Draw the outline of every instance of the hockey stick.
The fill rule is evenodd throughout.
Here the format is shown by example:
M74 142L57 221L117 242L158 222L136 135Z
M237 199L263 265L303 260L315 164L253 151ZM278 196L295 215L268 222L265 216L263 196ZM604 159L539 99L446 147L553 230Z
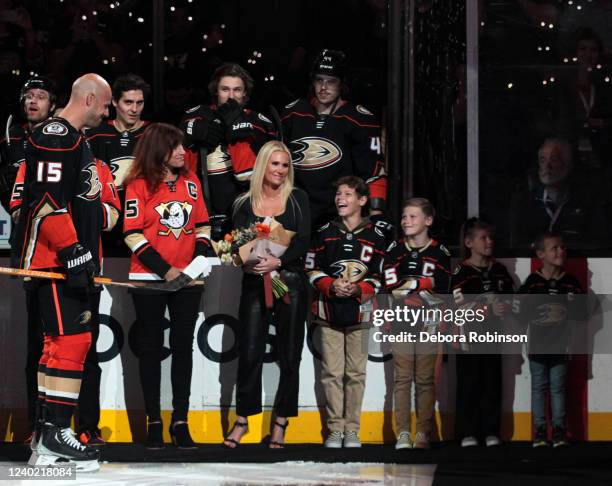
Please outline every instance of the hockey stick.
M274 123L276 127L277 135L277 140L282 142L284 137L281 118L280 117L278 112L274 106L270 104L269 108L270 114Z
M203 274L205 278L210 272L211 266L206 257L202 256L198 256L185 268L177 278L170 281L152 282L129 282L117 281L107 277L94 277L95 284L135 288L168 292L175 292L193 282L196 285L203 285L204 281L194 279ZM65 280L67 275L61 273L44 271L22 269L6 267L0 267L0 274L22 277Z
M5 129L5 133L7 146L10 146L10 128L12 124L13 115L11 114L10 114L7 120Z

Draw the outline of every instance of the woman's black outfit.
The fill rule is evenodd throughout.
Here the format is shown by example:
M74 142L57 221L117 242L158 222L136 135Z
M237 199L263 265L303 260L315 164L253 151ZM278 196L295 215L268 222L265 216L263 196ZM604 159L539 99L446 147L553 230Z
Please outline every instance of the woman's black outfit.
M163 317L167 306L169 311L170 330L169 345L172 357L171 368L172 404L173 408L172 423L179 421L187 421L192 373L193 339L202 293L200 288L185 288L176 292L160 294L133 292L132 296L136 313L136 332L138 344L139 370L148 422L161 421L160 407L161 366L164 336Z
M239 326L238 333L239 357L236 398L236 413L240 416L248 416L262 413L262 371L270 321L275 322L276 332L274 349L280 369L279 383L274 405L275 415L283 417L298 416L299 368L304 338L305 322L307 311L307 287L305 274L303 270L303 258L309 245L310 237L310 215L308 198L305 192L300 189L295 188L288 199L285 211L274 219L286 229L295 232L288 249L280 258L282 264L279 270L281 277L289 289L289 305L281 299L275 299L272 310L266 310L263 279L261 275L244 273L239 311ZM233 219L233 228L243 228L265 219L254 214L250 200L246 200L243 204L236 208Z

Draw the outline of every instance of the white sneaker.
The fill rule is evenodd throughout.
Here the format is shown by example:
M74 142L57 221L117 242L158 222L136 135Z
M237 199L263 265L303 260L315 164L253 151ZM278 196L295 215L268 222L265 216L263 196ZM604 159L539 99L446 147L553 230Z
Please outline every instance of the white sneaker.
M332 431L329 435L325 441L324 446L326 448L342 448L343 444L343 434L338 431Z
M486 437L485 442L487 447L497 446L501 445L501 441L497 436L491 435Z
M410 432L406 431L403 431L399 433L395 447L396 450L406 449L410 449L413 448L413 443L412 441Z
M478 440L473 436L467 436L469 437L464 437L461 442L461 447L471 447L478 446Z
M361 443L358 435L357 432L353 431L349 431L345 433L344 438L343 444L344 448L361 448Z

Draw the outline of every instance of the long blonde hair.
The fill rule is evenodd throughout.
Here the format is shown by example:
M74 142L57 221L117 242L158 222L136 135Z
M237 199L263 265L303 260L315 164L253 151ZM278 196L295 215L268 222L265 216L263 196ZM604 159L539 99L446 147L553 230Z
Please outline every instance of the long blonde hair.
M258 208L262 206L263 198L263 185L265 172L272 153L277 151L284 152L289 156L289 168L287 176L281 186L281 197L283 208L286 208L286 204L293 190L294 184L294 170L291 161L291 153L285 144L280 141L273 140L264 144L258 153L251 178L249 190L237 198L234 207L234 212L243 204L249 200L254 208Z

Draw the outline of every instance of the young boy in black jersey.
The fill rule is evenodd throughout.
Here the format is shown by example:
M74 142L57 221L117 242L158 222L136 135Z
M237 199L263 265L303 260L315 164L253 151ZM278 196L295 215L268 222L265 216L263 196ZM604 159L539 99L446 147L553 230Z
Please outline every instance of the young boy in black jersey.
M470 218L462 227L461 235L462 261L454 271L451 281L451 286L455 304L460 308L481 308L487 317L484 321L465 323L462 330L464 334L470 332L484 333L501 331L503 317L510 308L501 294L513 294L513 282L505 266L493 259L494 244L491 225L477 218ZM455 436L462 438L461 447L477 446L479 438L483 438L487 446L500 445L499 433L501 416L502 378L501 345L486 343L470 343L467 347L456 352L456 372L457 378L455 424Z
M521 315L529 325L529 361L531 376L531 392L533 421L535 430L533 447L548 446L548 429L546 415L546 392L550 393L553 448L567 445L565 424L566 416L565 391L568 365L568 351L571 335L571 328L569 320L576 320L582 317L581 306L576 298L576 294L584 294L578 279L563 270L566 259L566 247L560 234L546 231L534 241L534 249L538 258L542 263L542 268L529 276L519 290L521 294L537 294L524 299L521 305Z
M326 412L329 434L325 442L327 448L354 448L361 447L359 436L361 408L365 385L368 348L369 323L373 309L373 298L381 286L380 275L385 247L385 236L367 217L362 217L362 210L368 201L369 190L363 180L355 176L345 176L336 182L335 204L337 209L338 217L318 230L306 258L306 268L310 282L316 288L316 295L313 301L313 313L320 324L321 379L326 401Z
M432 204L425 198L410 198L403 205L401 223L404 238L392 244L387 251L384 266L384 275L386 287L394 295L396 305L400 305L427 309L436 308L445 301L435 294L447 294L449 290L450 276L450 254L444 246L429 236L429 229L434 222L435 210ZM415 343L394 343L392 347L394 358L394 406L396 425L398 435L396 449L416 448L421 449L428 449L433 423L435 399L435 369L438 353L438 343L429 341L420 342L418 338ZM416 391L416 411L417 423L415 442L411 436L411 388L414 380ZM438 327L436 322L418 322L412 330L435 332ZM398 327L409 325L406 323L398 323Z

